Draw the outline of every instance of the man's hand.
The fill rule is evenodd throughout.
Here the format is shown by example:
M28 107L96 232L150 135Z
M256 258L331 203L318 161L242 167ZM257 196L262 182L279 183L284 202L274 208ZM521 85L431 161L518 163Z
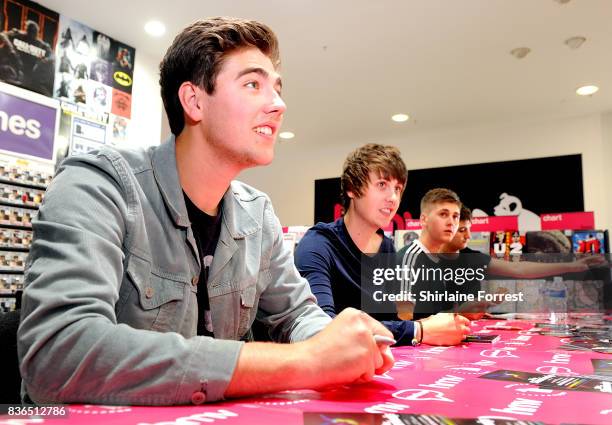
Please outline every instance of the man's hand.
M503 298L499 297L492 301L469 301L461 304L457 309L457 313L458 313L470 320L478 320L482 318L485 314L487 309L491 307L502 303ZM493 295L504 295L508 293L508 289L504 287L499 287L501 288L497 288Z
M300 344L303 350L304 364L310 365L312 381L308 387L318 389L333 385L357 382L368 382L377 374L382 374L393 366L394 360L390 350L387 345L377 345L374 339L374 335L381 335L393 338L392 334L380 323L365 313L348 307L338 315L325 329L315 336Z
M243 345L231 380L225 392L225 397L236 397L294 389L314 389L321 390L340 385L372 381L375 374L381 374L393 367L394 361L389 346L375 343L374 335L380 335L392 338L393 336L382 324L363 312L350 308L340 313L330 324L319 333L308 340L291 344L279 344L252 342Z
M482 318L486 312L488 308L493 306L497 303L486 301L469 301L461 304L457 309L457 313L463 316L469 320L478 320Z
M450 313L439 313L420 321L423 327L423 343L431 345L440 345L447 346L460 344L465 337L470 334L471 330L469 326L470 321L461 315Z
M604 255L588 255L577 260L571 263L570 264L575 272L582 272L587 271L591 268L602 267L609 265Z

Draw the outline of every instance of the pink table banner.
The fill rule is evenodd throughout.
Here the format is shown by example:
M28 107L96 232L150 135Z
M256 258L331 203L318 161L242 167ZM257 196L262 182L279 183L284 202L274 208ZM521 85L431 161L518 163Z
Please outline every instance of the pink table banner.
M104 424L179 425L207 423L232 424L304 424L304 413L313 413L307 423L371 423L384 424L380 416L371 416L379 419L362 422L357 414L423 414L440 415L451 418L478 419L482 424L512 421L538 421L548 424L611 424L612 420L612 379L575 378L594 374L595 361L611 365L612 355L588 351L565 351L557 347L569 342L569 338L541 335L532 324L522 321L486 321L474 322L473 331L477 334L497 334L501 338L495 343L467 343L454 347L417 346L393 348L396 364L393 369L368 384L347 386L324 392L308 391L289 391L265 396L199 406L159 407L69 405L67 419L43 418L36 422L12 422L8 416L0 417L0 424L32 423L100 425ZM484 326L501 325L521 328L519 330L489 330ZM341 413L347 413L345 422L339 422ZM322 417L321 422L312 422L312 417Z

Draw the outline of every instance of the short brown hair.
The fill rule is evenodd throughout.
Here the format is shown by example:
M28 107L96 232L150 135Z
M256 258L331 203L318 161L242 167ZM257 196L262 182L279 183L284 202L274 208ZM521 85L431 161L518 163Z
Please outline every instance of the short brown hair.
M376 144L370 143L363 146L350 153L346 159L343 166L343 172L341 178L341 185L342 203L346 212L351 202L347 192L352 192L358 197L363 196L363 190L367 185L369 181L369 172L377 172L382 178L394 178L405 187L407 178L407 172L405 164L401 158L400 150L393 146Z
M425 194L421 200L420 206L421 214L429 207L434 204L445 202L456 203L460 208L462 205L459 196L453 191L449 189L443 188L435 188L430 190Z
M472 218L472 214L471 210L464 205L462 205L460 211L460 221L470 221L471 223Z
M216 78L227 55L239 49L253 47L257 48L264 54L269 57L274 67L278 68L280 64L280 57L277 38L271 29L264 24L255 21L236 18L216 17L196 21L188 26L176 36L160 64L160 78L161 94L171 130L174 135L179 135L185 126L184 112L178 96L178 90L182 83L188 81L192 82L203 88L209 95L214 93Z

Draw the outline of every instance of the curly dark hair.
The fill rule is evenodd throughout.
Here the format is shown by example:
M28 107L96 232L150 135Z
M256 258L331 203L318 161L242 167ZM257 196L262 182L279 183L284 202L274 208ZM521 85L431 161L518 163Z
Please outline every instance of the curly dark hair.
M160 64L160 78L161 94L171 130L174 135L180 135L185 125L184 112L178 96L178 90L182 83L188 81L192 82L203 88L209 94L213 94L215 87L215 80L227 55L241 48L255 47L270 58L275 68L280 67L280 56L277 37L269 27L256 21L236 18L222 17L217 17L199 20L186 27L183 31L176 36Z
M376 144L371 143L363 146L350 153L346 159L343 166L343 172L341 178L341 194L343 208L347 211L350 204L350 199L347 192L352 192L358 197L363 196L363 189L368 185L370 172L375 172L384 178L393 178L402 183L405 188L407 177L407 170L405 164L402 159L399 149L393 146Z

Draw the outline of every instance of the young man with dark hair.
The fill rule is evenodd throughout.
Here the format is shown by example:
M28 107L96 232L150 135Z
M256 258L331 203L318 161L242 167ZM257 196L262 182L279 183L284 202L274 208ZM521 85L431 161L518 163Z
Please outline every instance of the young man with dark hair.
M245 168L268 164L273 160L275 139L286 107L280 95L279 55L275 34L265 25L252 21L230 18L215 18L195 22L177 36L160 64L162 95L174 137L162 145L139 151L102 150L65 160L50 186L33 227L35 236L29 257L18 338L21 374L28 397L38 403L63 402L160 405L198 403L252 394L368 381L394 364L389 349L375 342L374 335L393 336L377 320L351 308L332 321L317 305L306 281L297 274L290 251L283 247L282 230L267 195L232 179ZM256 314L276 341L294 344L246 343Z
M436 275L435 270L439 268L437 254L442 252L442 247L453 239L459 225L460 210L462 205L458 195L451 190L444 188L435 188L428 191L420 201L420 221L422 229L419 239L415 240L409 245L402 248L398 253L398 259L402 269L406 271L401 282L401 292L411 294L415 302L408 301L398 302L398 308L399 316L404 319L423 318L447 309L452 303L422 300L427 294L435 295L445 293L445 284L438 279L428 277ZM423 274L415 274L419 270L427 276L426 280L422 278Z
M327 314L333 317L347 307L360 308L362 297L367 290L362 287L362 267L368 259L367 254L394 254L393 242L380 230L388 225L397 211L406 182L407 170L396 147L373 144L368 144L350 153L344 164L341 179L342 200L346 211L343 217L331 223L318 223L306 233L296 248L295 259L298 270L309 282L319 304ZM466 319L447 314L436 315L424 322L398 320L396 313L380 314L372 315L382 320L400 345L422 342L437 345L457 345L469 330Z

